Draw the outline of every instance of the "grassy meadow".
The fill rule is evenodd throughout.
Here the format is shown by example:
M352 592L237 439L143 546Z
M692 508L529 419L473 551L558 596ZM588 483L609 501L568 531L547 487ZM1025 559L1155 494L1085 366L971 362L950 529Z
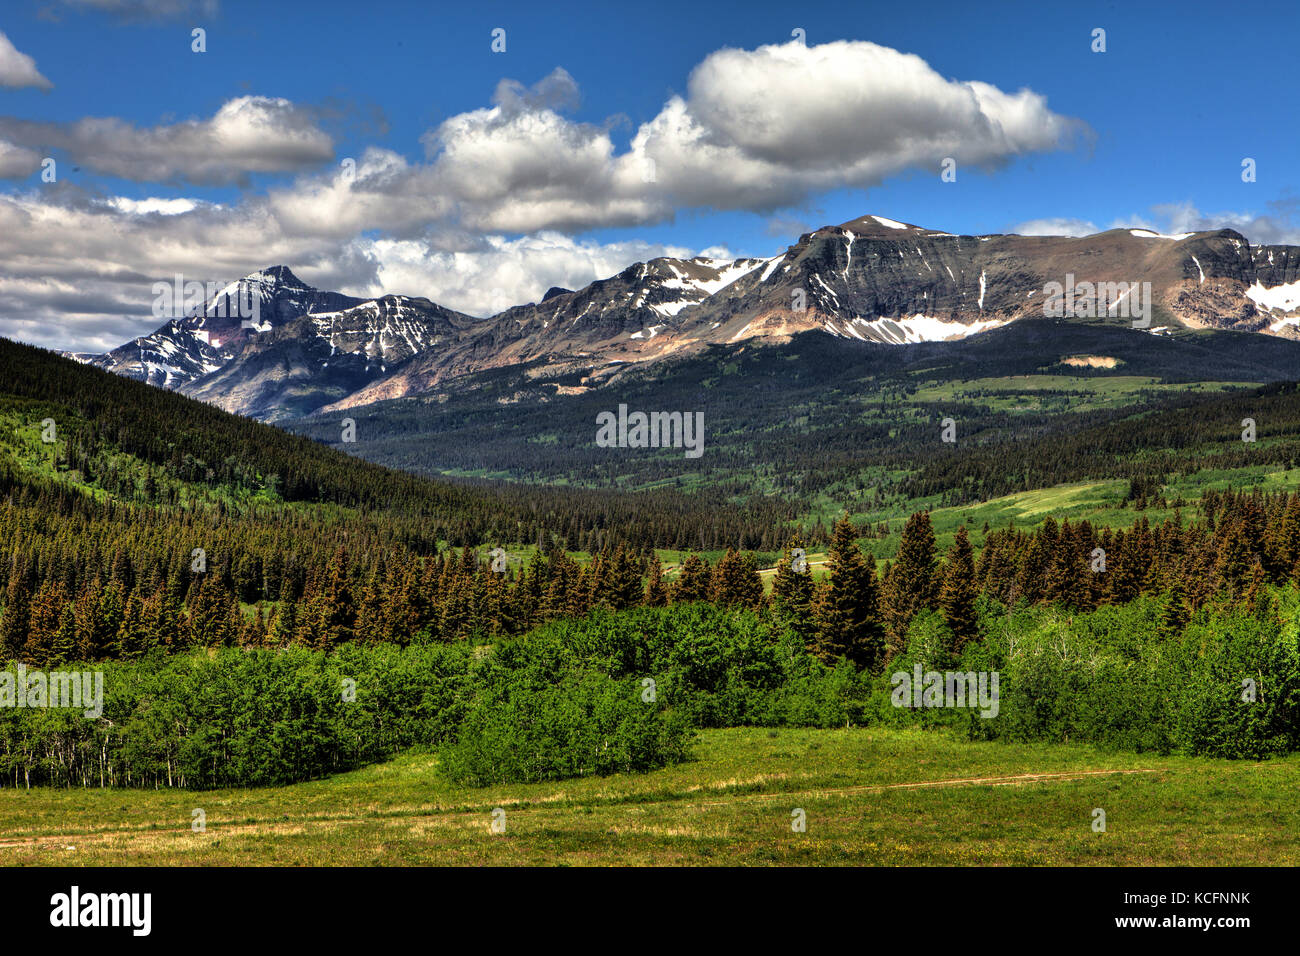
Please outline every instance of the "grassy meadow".
M1260 762L1113 753L1082 745L971 743L938 732L874 727L831 730L746 728L702 731L691 762L650 773L476 789L452 785L437 775L434 755L414 753L336 777L284 787L192 792L59 789L0 790L0 864L7 865L986 865L1295 865L1300 863L1300 755ZM505 810L505 833L491 832L493 809ZM792 832L791 813L805 810L807 832ZM1093 830L1093 809L1106 810L1106 832ZM206 814L204 833L191 829L195 808Z

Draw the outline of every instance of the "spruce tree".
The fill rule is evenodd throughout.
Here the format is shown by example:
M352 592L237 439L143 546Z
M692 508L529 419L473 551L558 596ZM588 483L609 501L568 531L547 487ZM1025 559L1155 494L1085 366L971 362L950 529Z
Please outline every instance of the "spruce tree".
M793 551L803 548L802 540L796 536L791 539L778 563L773 582L772 600L774 606L797 618L806 618L812 605L814 588L811 572L805 556L802 570L795 570Z
M748 560L733 549L728 550L712 571L710 579L708 597L711 602L723 607L756 607L762 602L763 588L760 576L751 555Z
M47 582L38 591L32 605L30 617L30 627L22 654L23 659L37 666L45 666L52 658L56 636L59 629L65 602L61 582Z
M0 618L0 656L7 660L21 658L30 627L31 589L27 565L25 561L11 573L6 589L3 614Z
M55 665L74 662L79 659L79 650L74 607L73 603L69 602L63 604L57 629L53 638L50 662Z
M604 574L602 594L604 603L615 610L621 610L635 606L640 603L643 596L643 572L644 564L641 558L632 550L620 545L608 560Z
M935 549L935 539L929 514L923 511L912 514L904 526L892 573L888 601L888 620L890 634L896 647L902 646L912 619L920 610L936 607L938 595Z
M1180 579L1175 575L1161 605L1159 629L1161 635L1168 637L1176 637L1180 635L1188 622L1191 613L1184 587Z
M648 607L662 607L668 603L668 592L662 577L662 566L657 557L652 556L650 562L649 577L644 598L644 604Z
M948 626L953 635L953 650L955 654L960 654L964 646L978 637L977 618L975 604L978 591L975 580L973 553L964 524L957 531L952 549L949 554L939 598L939 603Z
M682 564L679 575L673 586L671 594L673 604L680 604L707 600L710 581L710 567L699 555L691 554Z
M1275 550L1280 571L1288 577L1300 559L1300 493L1294 492L1287 497L1282 520L1276 524L1276 537Z
M834 526L827 564L828 574L817 603L815 614L817 628L812 651L827 664L842 656L861 668L874 670L884 659L884 635L880 618L878 589L873 556L868 561L857 546L854 527L846 515Z

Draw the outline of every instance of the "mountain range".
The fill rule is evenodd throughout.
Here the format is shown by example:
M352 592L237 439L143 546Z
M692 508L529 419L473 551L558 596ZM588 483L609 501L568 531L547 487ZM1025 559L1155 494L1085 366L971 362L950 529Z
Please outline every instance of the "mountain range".
M370 299L310 288L282 264L245 277L153 332L99 356L76 355L77 360L201 399L228 410L271 422L424 394L464 377L514 367L528 370L529 379L562 380L561 394L581 393L620 379L629 368L700 353L708 347L782 343L814 330L837 338L897 346L962 340L1028 318L1042 318L1047 283L1150 282L1152 314L1146 331L1160 336L1184 329L1230 330L1300 340L1300 245L1254 245L1231 228L1170 236L1141 229L1115 229L1086 237L962 236L870 215L805 234L782 254L767 259L655 258L577 290L551 288L541 300L478 319L423 298L392 294ZM242 320L237 303L257 301L257 322ZM1106 315L1077 321L1130 324Z

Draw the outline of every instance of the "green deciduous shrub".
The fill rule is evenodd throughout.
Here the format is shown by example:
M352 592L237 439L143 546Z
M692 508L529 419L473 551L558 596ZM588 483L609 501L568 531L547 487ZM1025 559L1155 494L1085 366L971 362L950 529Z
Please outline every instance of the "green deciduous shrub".
M967 647L960 658L945 657L942 624L933 616L913 622L906 651L895 659L879 679L878 692L885 692L890 671L908 670L919 661L925 670L999 671L999 713L995 719L982 719L968 710L892 708L885 721L949 727L967 732L973 738L1017 741L1088 742L1119 750L1258 759L1300 750L1300 648L1295 590L1280 591L1281 614L1261 619L1251 609L1206 607L1197 613L1179 636L1160 633L1161 600L1151 597L1074 616L1054 609L988 609L980 622L986 640ZM1253 678L1256 700L1245 700L1243 681Z
M684 759L692 730L684 714L648 697L635 679L616 679L596 670L555 666L555 659L542 659L521 664L493 662L476 678L477 690L456 739L439 749L440 769L452 780L478 786L508 782L528 782L655 769Z
M89 720L78 711L0 707L0 785L220 787L285 784L354 768L414 747L438 749L442 774L475 785L649 770L683 760L695 727L766 726L832 727L872 723L947 728L975 739L1090 743L1122 750L1258 759L1300 750L1300 594L1289 588L1267 594L1259 609L1203 607L1177 634L1161 628L1162 602L1156 596L1076 615L1049 608L1009 609L981 600L978 639L957 653L942 614L922 611L911 623L906 643L880 674L865 674L844 661L829 666L807 652L799 624L774 611L728 610L705 604L595 612L584 618L551 622L524 636L477 648L465 643L347 646L332 651L223 649L64 669L104 671L103 715ZM975 709L894 707L889 675L919 666L924 670L999 672L999 715L984 720ZM1243 681L1253 680L1256 700L1244 700ZM344 681L355 681L355 700L345 700Z

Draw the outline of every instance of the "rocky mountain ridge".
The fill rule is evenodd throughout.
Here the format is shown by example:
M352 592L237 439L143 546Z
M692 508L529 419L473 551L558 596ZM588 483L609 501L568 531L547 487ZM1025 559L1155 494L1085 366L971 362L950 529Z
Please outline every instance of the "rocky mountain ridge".
M599 387L629 366L684 355L718 343L781 342L806 330L887 345L959 340L1029 317L1042 317L1049 283L1150 283L1150 314L1133 325L1159 335L1180 328L1233 330L1300 339L1300 246L1255 246L1231 229L1167 236L1142 229L1116 229L1086 237L998 235L962 236L871 215L804 234L784 252L767 259L660 258L634 265L578 290L551 288L542 299L479 320L424 299L396 294L367 299L312 289L281 265L246 277L155 331L90 362L267 421L429 392L448 380L508 366L526 366L532 376L567 377L569 390ZM1080 321L1124 321L1112 312L1078 317ZM258 322L239 317L255 297Z

